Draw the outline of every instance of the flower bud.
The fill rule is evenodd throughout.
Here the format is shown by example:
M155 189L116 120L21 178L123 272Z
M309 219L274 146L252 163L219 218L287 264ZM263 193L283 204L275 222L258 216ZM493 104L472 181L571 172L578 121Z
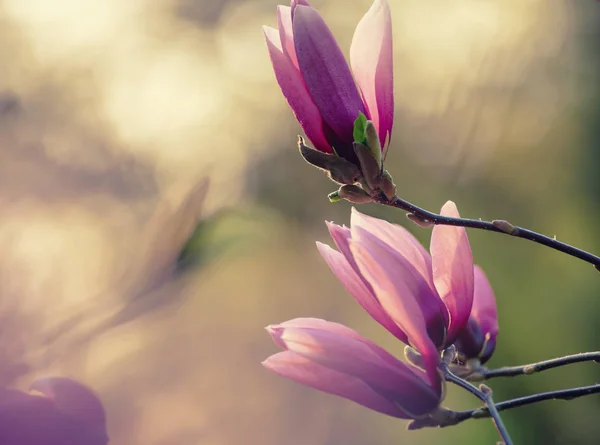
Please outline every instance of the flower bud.
M353 185L342 185L338 191L338 196L341 198L353 203L366 203L373 202L373 198L366 192L361 188L357 186Z
M301 154L305 161L314 166L327 172L330 178L337 183L350 185L355 183L359 179L361 174L359 168L351 162L334 154L328 154L314 149L305 145L303 137L299 136L298 141L298 147Z
M378 161L369 147L359 142L354 142L353 146L361 167L362 174L370 190L378 190L381 177L381 168Z

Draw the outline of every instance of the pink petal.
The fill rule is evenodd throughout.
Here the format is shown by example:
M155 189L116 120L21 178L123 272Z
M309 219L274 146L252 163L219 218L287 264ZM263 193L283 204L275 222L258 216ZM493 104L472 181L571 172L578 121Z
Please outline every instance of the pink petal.
M364 382L357 378L325 367L314 362L307 358L289 351L285 351L274 355L270 357L262 363L266 368L284 377L318 390L345 398L378 412L400 418L411 418L397 404L380 395Z
M281 89L296 118L309 139L317 150L327 153L332 153L332 150L323 132L323 122L319 111L313 102L306 88L299 71L290 60L283 52L279 32L273 28L264 26L263 28L269 52L276 78Z
M278 28L283 52L293 64L299 71L299 67L294 44L292 22L291 8L286 6L279 5L277 8Z
M384 310L370 288L349 262L347 258L341 253L322 243L316 243L319 251L331 269L346 289L365 310L370 316L396 337L405 343L409 342L406 335L395 323Z
M52 400L59 411L71 419L76 420L93 427L101 430L106 428L106 416L104 408L99 398L89 388L78 382L69 378L61 377L48 377L35 380L30 387L30 391L37 391Z
M397 275L398 279L404 280L404 285L408 285L412 296L419 306L424 318L428 334L435 344L440 347L444 345L448 323L447 310L433 286L429 277L429 271L419 271L411 261L405 257L404 251L395 249L377 235L388 235L376 230L372 233L359 224L355 224L358 213L353 214L352 240L359 240L361 244L369 249L373 247L373 252L383 250L394 259L401 269ZM413 250L413 258L417 261L417 265L424 265L416 260L424 260L418 250ZM371 221L364 221L369 229L378 228L386 228L385 224L371 225ZM399 243L398 247L403 248L408 247L409 253L414 246L410 243ZM400 294L396 298L408 298ZM375 297L379 298L378 293L374 290ZM375 261L381 260L374 256ZM365 277L372 285L372 281Z
M384 309L406 334L410 343L422 354L430 381L436 390L441 390L440 376L438 372L439 356L437 349L429 335L427 323L421 303L428 298L425 292L430 292L429 287L424 283L419 283L410 269L410 264L401 257L390 250L386 244L376 239L369 233L360 228L353 228L350 247L363 276L371 285L379 301Z
M391 21L389 6L385 0L375 0L372 6L359 23L355 31L350 50L350 58L352 69L373 122L378 130L382 148L386 147L390 141L394 115L393 70L393 51Z
M474 283L472 254L466 231L463 227L436 225L433 229L430 248L432 259L434 283L440 296L448 309L450 317L447 344L451 344L467 322L472 308ZM442 207L441 214L445 216L460 217L454 202L449 201Z
M415 237L405 228L396 224L392 224L384 220L363 214L353 207L351 215L351 223L352 227L360 227L376 236L378 238L386 243L409 261L435 292L435 288L431 271L432 267L431 256Z
M492 337L496 337L499 330L498 323L498 319L495 295L491 286L484 272L477 264L474 268L474 296L473 305L470 317L475 319L480 326L481 330L484 335L488 334Z
M424 380L421 373L399 361L381 348L346 326L321 320L304 318L289 321L277 326L269 326L268 331L278 344L281 342L285 345L285 349L307 358L325 367L360 379L384 397L395 399L407 411L414 414L428 412L438 404L441 393L432 389Z
M292 8L292 15L294 42L300 70L308 91L320 113L322 118L342 142L351 143L353 139L353 125L360 112L367 113L349 68L339 47L333 35L318 12L314 8L298 4Z

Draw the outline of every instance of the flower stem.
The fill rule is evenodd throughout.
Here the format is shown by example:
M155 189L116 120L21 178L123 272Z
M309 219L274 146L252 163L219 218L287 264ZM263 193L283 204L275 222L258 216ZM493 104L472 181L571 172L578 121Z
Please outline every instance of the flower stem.
M417 206L396 196L390 201L382 194L373 200L380 204L397 208L411 213L417 218L435 225L447 225L486 230L522 238L538 243L580 259L594 265L596 269L600 271L600 257L588 252L539 233L513 225L504 220L498 220L490 222L486 221L462 218L447 217L428 211Z
M484 380L499 377L509 377L521 375L529 375L546 370L580 362L593 361L600 363L600 351L589 352L570 355L530 364L519 366L512 366L495 369L482 369L474 374L476 380Z
M457 376L451 372L447 365L443 364L442 369L445 379L451 382L473 394L484 403L487 416L492 418L496 428L505 445L512 445L512 441L506 428L501 419L492 397L492 391L488 388L483 389L483 390L476 387L469 382Z

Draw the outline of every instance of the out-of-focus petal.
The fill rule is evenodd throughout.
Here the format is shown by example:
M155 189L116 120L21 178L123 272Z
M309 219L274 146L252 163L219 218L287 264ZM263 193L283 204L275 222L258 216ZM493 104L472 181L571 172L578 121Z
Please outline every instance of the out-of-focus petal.
M419 284L415 279L415 274L410 269L410 264L404 259L390 250L386 244L376 239L369 233L360 228L353 228L350 247L363 276L371 285L375 294L384 309L406 334L410 344L422 354L425 363L425 367L431 383L436 390L441 391L441 383L438 370L439 356L437 349L429 334L423 306L419 300L426 300L425 292L430 292L429 287L426 283Z
M32 384L29 390L40 392L53 401L58 410L71 419L85 423L89 425L104 429L106 428L106 416L104 408L98 396L93 393L93 391L84 385L72 379L64 377L46 377L35 380Z
M297 70L299 67L294 44L291 11L290 7L279 5L277 8L278 26L283 53L288 57Z
M436 407L441 396L441 392L434 390L423 378L424 374L398 360L381 348L346 326L322 320L301 318L266 328L278 345L284 344L285 349L307 358L327 368L359 378L380 394L397 402L404 411L413 414L423 414L429 412Z
M393 249L397 251L409 261L428 283L435 293L435 289L431 269L431 256L415 237L404 227L390 223L384 220L363 214L353 207L351 214L351 227L360 227L371 233L386 243Z
M339 138L344 142L353 142L353 125L360 112L367 114L366 110L354 82L351 72L337 43L331 32L320 15L314 8L298 4L292 8L292 15L294 42L300 70L308 91L320 113L322 118Z
M331 394L345 398L378 412L399 418L411 418L397 404L379 394L363 381L355 377L325 367L314 362L307 358L289 351L284 351L268 358L262 363L266 368L284 377L306 386Z
M376 0L356 27L350 50L350 60L353 72L372 120L378 132L382 148L386 147L389 143L393 124L394 114L393 69L393 51L390 7L385 0Z
M465 229L461 227L441 225L437 225L433 228L430 248L432 260L434 282L440 297L444 301L450 316L450 324L448 332L447 345L452 344L458 334L465 326L470 314L473 302L473 296L474 282L472 253ZM453 201L449 201L442 207L441 216L461 217Z
M323 121L319 112L307 90L301 75L299 71L288 57L284 54L279 33L276 29L264 26L263 28L269 52L276 78L281 89L296 118L309 139L317 150L327 153L332 153L332 149L323 132Z

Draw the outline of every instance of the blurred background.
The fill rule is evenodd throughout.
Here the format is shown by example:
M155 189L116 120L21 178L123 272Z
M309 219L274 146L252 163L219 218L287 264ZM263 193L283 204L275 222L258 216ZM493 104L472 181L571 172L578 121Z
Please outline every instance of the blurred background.
M490 421L474 420L450 429L406 432L406 423L298 385L265 371L259 363L277 350L262 327L304 315L345 323L399 355L404 348L359 308L332 275L314 246L315 240L330 242L323 220L348 223L350 205L328 203L326 196L336 186L301 160L294 145L299 129L275 82L261 30L263 24L276 26L276 0L54 0L5 0L0 3L0 132L0 247L0 384L25 389L35 377L51 374L69 375L95 387L107 407L112 445L182 445L205 444L315 445L493 443L498 440ZM455 201L464 217L507 220L600 254L600 3L590 0L482 0L428 1L390 0L394 28L396 119L387 165L403 198L435 211L448 199ZM525 241L471 230L470 238L476 261L484 267L497 293L501 327L497 351L489 366L520 364L599 348L600 276L589 264ZM569 402L555 401L503 413L516 444L595 444L600 434L600 398L594 396ZM596 383L600 378L600 368L590 362L529 377L492 381L496 400L542 391ZM347 54L355 25L370 5L370 0L314 0ZM359 210L404 224L427 246L431 231L410 224L401 212L369 205ZM445 405L461 410L477 406L478 402L450 387Z

